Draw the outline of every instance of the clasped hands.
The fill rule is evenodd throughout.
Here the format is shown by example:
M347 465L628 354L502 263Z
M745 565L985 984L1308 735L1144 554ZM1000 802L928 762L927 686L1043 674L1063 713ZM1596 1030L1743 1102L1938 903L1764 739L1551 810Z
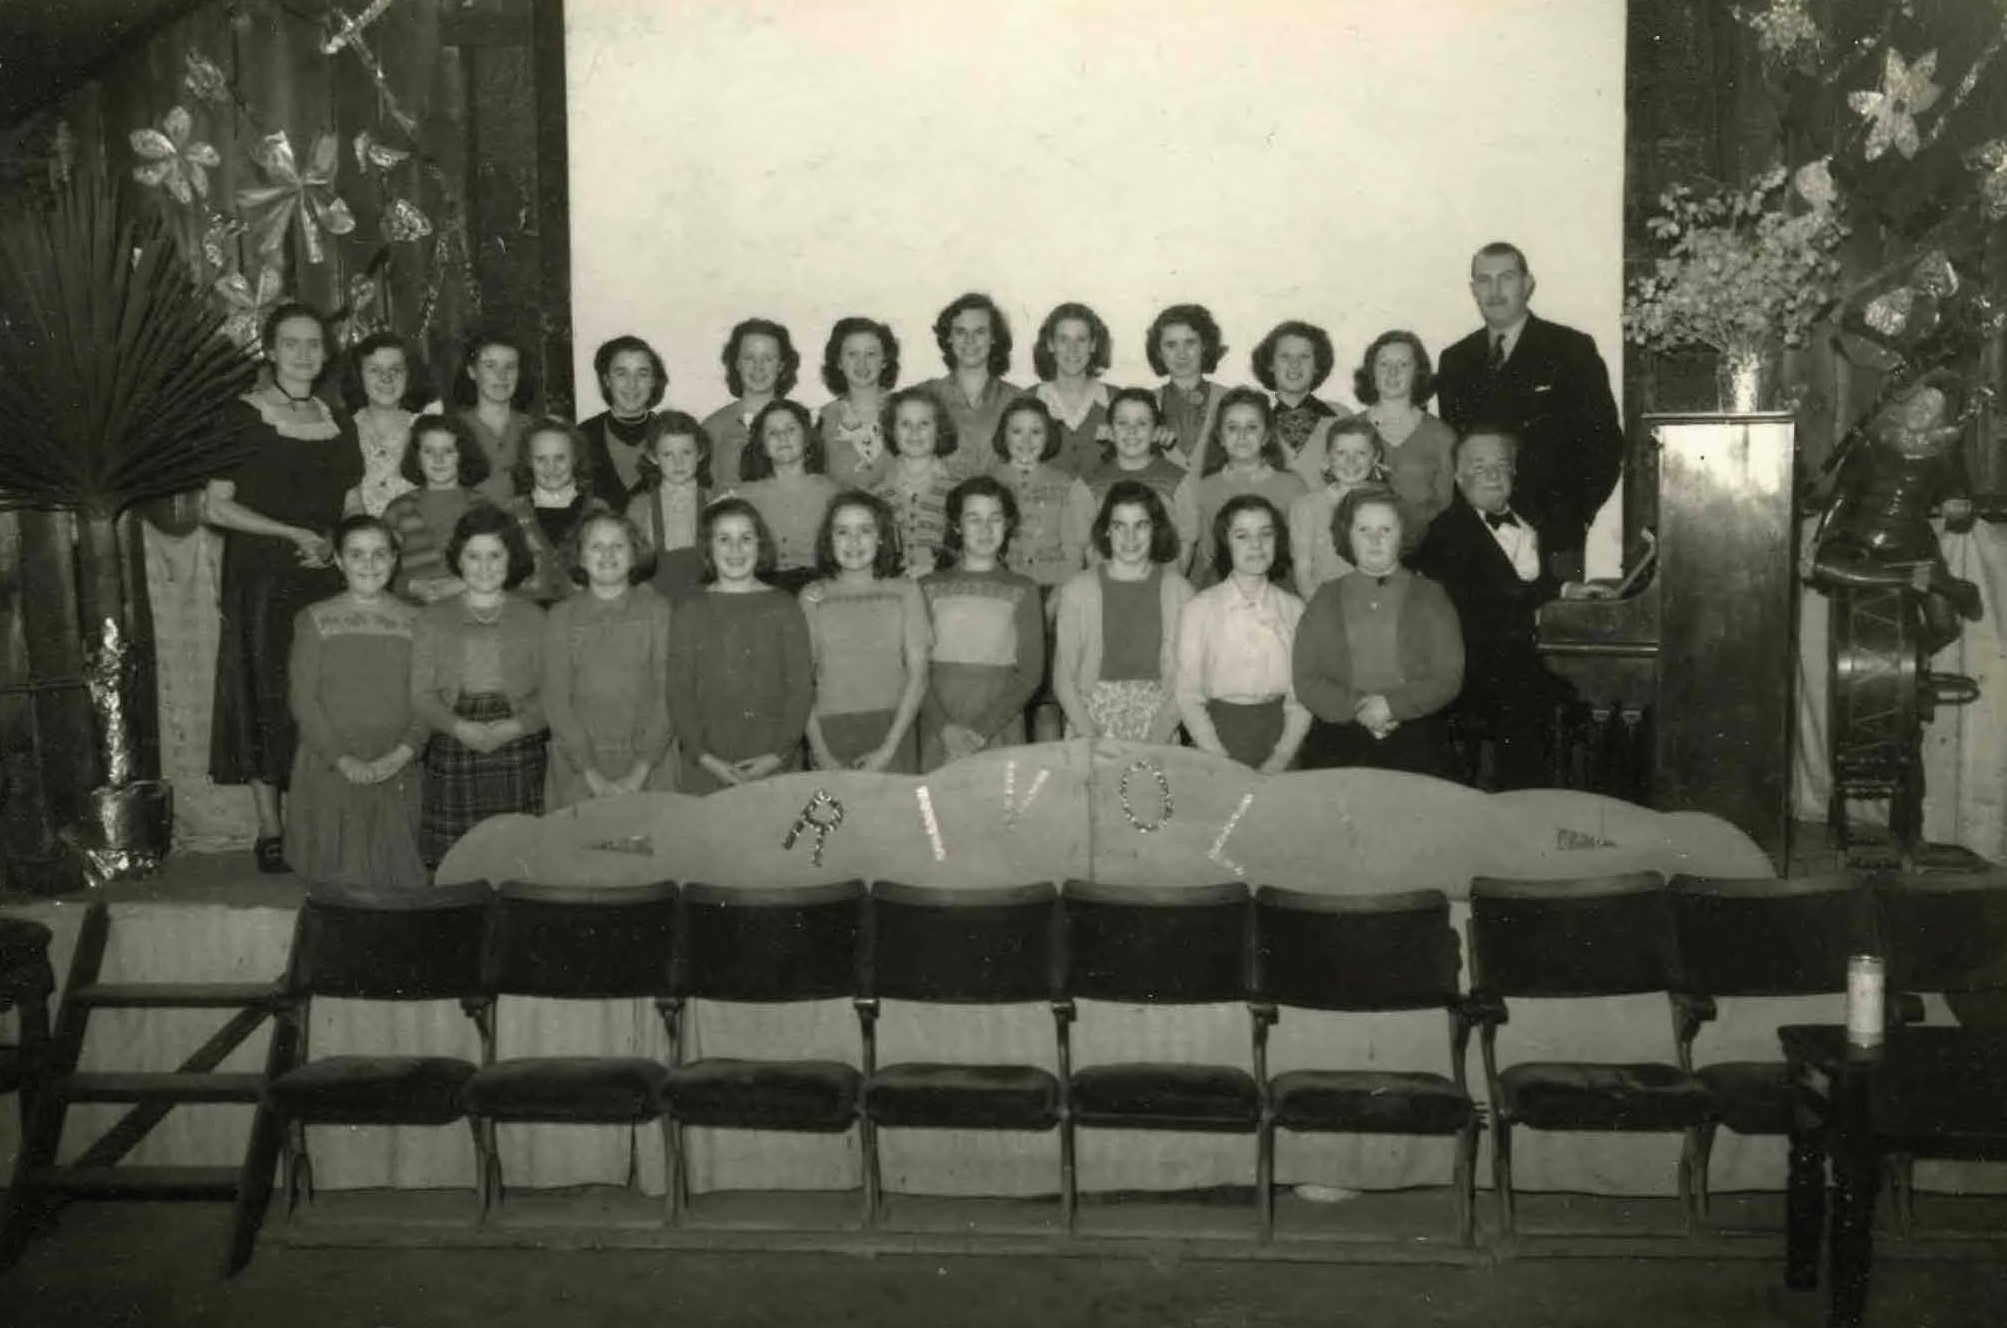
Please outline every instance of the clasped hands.
M333 559L332 545L326 537L312 531L296 530L293 537L298 565L310 569L324 568L332 565Z
M524 736L527 731L519 721L510 718L491 721L456 720L452 731L454 738L464 745L482 754L492 753L508 743Z
M401 744L389 752L371 761L364 761L354 756L344 755L336 759L336 768L350 783L358 785L370 785L382 782L401 772L415 756L410 746Z
M707 753L700 758L699 764L722 783L733 786L755 782L776 772L782 767L782 757L772 753L766 753L734 762L729 762Z
M646 764L637 763L626 775L618 779L610 779L599 773L596 768L587 768L584 772L584 779L591 793L596 797L618 796L638 792L646 782L650 769Z
M1384 695L1374 694L1360 698L1355 704L1354 720L1377 740L1384 740L1399 726L1399 722L1392 714L1390 705Z

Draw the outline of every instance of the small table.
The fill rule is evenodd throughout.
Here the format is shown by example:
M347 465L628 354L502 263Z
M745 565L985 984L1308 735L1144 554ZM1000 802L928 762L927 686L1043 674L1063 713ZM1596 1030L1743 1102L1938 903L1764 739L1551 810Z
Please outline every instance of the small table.
M1810 1025L1779 1028L1793 1100L1787 1197L1786 1285L1815 1290L1819 1280L1819 1238L1827 1217L1824 1163L1832 1156L1833 1196L1828 1241L1831 1328L1857 1328L1863 1321L1873 1249L1873 1212L1883 1156L1892 1153L1939 1159L2007 1160L2007 1031L1949 1026L1900 1026L1890 1029L1884 1047L1870 1052L1850 1047L1841 1025Z

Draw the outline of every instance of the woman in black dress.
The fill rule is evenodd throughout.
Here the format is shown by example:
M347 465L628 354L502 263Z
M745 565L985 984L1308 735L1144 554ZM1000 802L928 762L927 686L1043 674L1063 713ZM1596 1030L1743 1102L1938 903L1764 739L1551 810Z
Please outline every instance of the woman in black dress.
M203 496L203 517L226 534L219 600L220 623L210 761L211 774L218 784L249 784L258 819L257 864L265 872L284 872L279 799L290 778L297 735L288 702L288 667L294 618L303 607L341 591L343 582L332 561L329 535L341 519L344 495L363 477L360 453L354 434L314 392L328 364L333 341L324 318L310 306L290 301L274 309L263 324L261 341L271 372L241 403L257 419L256 443L241 464L209 481Z

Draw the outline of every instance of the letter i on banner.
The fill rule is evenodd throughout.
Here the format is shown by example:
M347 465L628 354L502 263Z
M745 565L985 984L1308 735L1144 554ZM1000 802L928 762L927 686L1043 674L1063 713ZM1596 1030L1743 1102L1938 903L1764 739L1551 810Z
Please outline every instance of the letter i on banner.
M1237 878L1244 879L1246 874L1244 867L1224 855L1225 846L1253 801L1254 794L1251 790L1243 794L1236 807L1224 824L1210 847L1207 858L1230 871Z

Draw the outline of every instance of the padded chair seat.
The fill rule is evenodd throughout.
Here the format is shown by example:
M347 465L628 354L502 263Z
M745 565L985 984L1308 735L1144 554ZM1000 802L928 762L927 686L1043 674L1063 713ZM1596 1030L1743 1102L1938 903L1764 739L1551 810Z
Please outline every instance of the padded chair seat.
M457 1058L337 1056L313 1061L272 1080L265 1089L266 1101L285 1117L311 1124L446 1124L463 1118L462 1093L477 1066Z
M864 1114L879 1124L890 1126L1040 1130L1055 1126L1059 1118L1059 1082L1052 1073L1031 1066L912 1063L884 1067L863 1084Z
M668 1066L645 1058L545 1057L512 1059L481 1069L468 1083L462 1098L468 1114L505 1121L530 1121L548 1123L637 1123L656 1119L665 1111Z
M1525 1063L1513 1065L1498 1075L1501 1094L1509 1119L1538 1129L1569 1130L1658 1131L1683 1129L1707 1120L1712 1105L1706 1087L1697 1076L1664 1064Z
M838 1062L775 1062L719 1058L702 1060L671 1070L668 1081L669 1108L673 1117L689 1125L812 1131L844 1131L854 1123L862 1078L857 1068Z
M1259 1094L1251 1075L1231 1067L1168 1063L1127 1063L1092 1067L1074 1073L1071 1084L1073 1117L1079 1125L1150 1129L1239 1132L1255 1130L1259 1121Z
M1283 1073L1270 1080L1270 1105L1277 1125L1289 1130L1430 1135L1455 1134L1473 1119L1474 1107L1467 1093L1446 1076L1418 1072L1334 1071L1312 1070Z
M1696 1072L1710 1095L1716 1118L1729 1129L1743 1135L1788 1135L1791 1115L1791 1091L1784 1062L1735 1062L1707 1065Z

